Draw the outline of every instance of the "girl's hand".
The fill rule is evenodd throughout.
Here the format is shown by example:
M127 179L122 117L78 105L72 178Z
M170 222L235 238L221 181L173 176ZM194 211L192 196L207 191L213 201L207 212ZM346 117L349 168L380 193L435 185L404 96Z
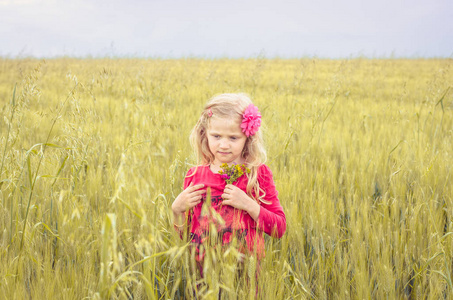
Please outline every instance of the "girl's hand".
M254 220L258 219L260 208L259 204L247 195L244 191L237 187L231 184L227 184L222 195L223 200L223 204L231 206L238 209L246 211Z
M202 199L202 195L207 191L200 189L204 188L204 184L199 184L194 186L191 182L190 185L182 192L177 196L172 205L172 210L175 215L179 215L184 213L188 210L200 203Z

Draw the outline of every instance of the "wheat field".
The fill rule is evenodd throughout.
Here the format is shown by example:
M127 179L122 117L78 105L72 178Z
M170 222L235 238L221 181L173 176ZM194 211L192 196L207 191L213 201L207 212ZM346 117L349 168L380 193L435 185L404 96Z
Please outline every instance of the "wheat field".
M219 292L222 299L287 299L453 299L453 150L453 59L354 59L340 60L304 59L284 60L259 58L242 60L161 59L0 59L0 299L218 299ZM193 270L193 259L185 241L180 239L172 227L171 203L181 191L185 172L196 163L187 138L206 101L214 95L226 92L246 92L261 110L268 160L287 219L287 231L282 239L266 238L266 257L261 261L259 274L254 256L238 265L235 246L222 251L214 247L207 249L206 276L200 279Z

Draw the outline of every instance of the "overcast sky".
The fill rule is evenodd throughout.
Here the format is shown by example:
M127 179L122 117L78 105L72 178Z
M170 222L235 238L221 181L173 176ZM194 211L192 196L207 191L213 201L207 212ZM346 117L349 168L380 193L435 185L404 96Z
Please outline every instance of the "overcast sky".
M163 1L149 0L0 0L0 56L6 57L105 56L150 57L173 58L177 57L228 58L264 56L288 58L295 57L346 58L359 56L372 57L453 57L453 0L374 0L370 1L348 0L302 0L298 1L280 0L273 1L263 0L167 0Z

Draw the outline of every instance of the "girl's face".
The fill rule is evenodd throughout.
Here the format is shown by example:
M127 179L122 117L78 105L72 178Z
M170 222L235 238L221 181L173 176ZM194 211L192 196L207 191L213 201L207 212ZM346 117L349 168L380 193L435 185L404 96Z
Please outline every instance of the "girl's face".
M207 135L209 148L214 157L214 164L218 166L224 163L231 165L232 163L243 164L245 161L241 154L247 139L246 135L242 131L239 123L229 119L224 118L212 117L207 131Z

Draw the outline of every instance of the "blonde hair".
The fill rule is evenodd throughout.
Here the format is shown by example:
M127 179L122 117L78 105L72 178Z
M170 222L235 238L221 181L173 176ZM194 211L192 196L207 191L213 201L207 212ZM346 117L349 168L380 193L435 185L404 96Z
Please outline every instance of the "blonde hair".
M197 123L191 132L190 139L191 144L196 154L198 164L208 165L214 162L214 154L210 152L207 135L207 131L210 121L210 117L214 115L217 117L236 121L239 124L241 124L244 111L253 101L244 93L234 94L228 93L215 96L208 101ZM261 164L265 163L267 156L265 151L261 129L253 135L247 137L242 153L246 166L250 169L250 173L247 174L248 182L246 189L246 193L255 200L267 203L263 198L265 194L259 185L258 178L258 169Z

